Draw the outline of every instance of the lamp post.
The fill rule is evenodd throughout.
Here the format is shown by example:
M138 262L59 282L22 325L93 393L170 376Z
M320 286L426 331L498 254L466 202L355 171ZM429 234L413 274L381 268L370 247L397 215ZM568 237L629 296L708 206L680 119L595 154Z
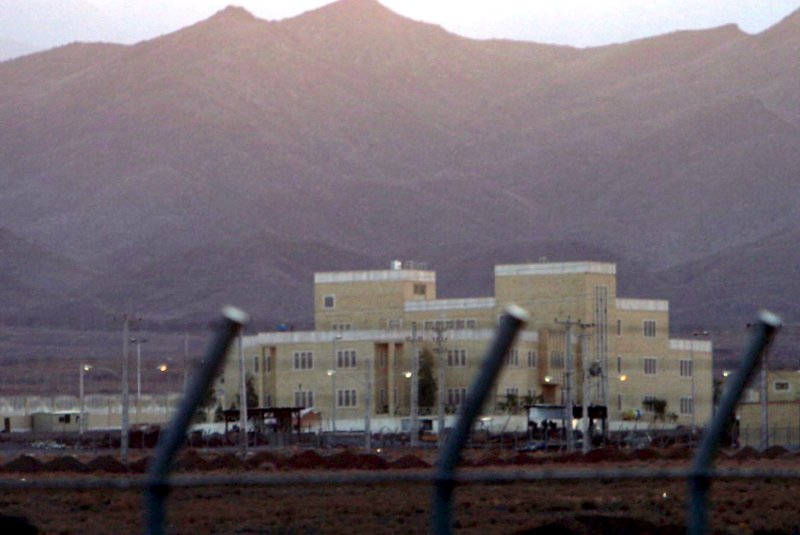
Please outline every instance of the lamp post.
M418 439L419 435L418 431L419 395L419 352L416 343L417 339L416 328L416 322L412 322L412 334L411 338L412 350L412 367L410 379L411 379L410 414L410 445L413 449L418 446Z
M80 403L79 426L79 435L83 434L86 428L85 421L85 405L84 382L84 373L89 371L92 367L92 366L85 364L80 364L79 383L79 397Z
M129 398L128 369L129 364L128 359L129 325L129 319L126 314L123 321L123 350L122 385L122 405L121 428L120 453L121 460L123 464L127 464L128 459L129 437Z
M332 340L332 364L331 368L328 372L328 374L331 378L332 388L331 417L331 429L334 434L336 431L336 377L336 371L337 367L336 356L336 341L342 339L342 334L336 334Z
M120 374L109 368L103 367L98 367L87 364L80 364L79 383L79 401L80 405L79 428L79 434L83 434L87 429L85 422L85 374L93 370L100 370L109 373L117 378L121 378Z
M696 403L695 401L696 391L694 357L694 339L698 337L705 337L709 335L708 331L702 330L693 331L693 338L690 342L690 357L691 379L691 428L692 438L693 442L696 435Z
M130 342L136 344L137 352L136 350L137 358L137 383L136 404L135 409L136 419L136 423L140 423L140 413L141 391L141 345L148 342L148 340L143 338L131 338Z

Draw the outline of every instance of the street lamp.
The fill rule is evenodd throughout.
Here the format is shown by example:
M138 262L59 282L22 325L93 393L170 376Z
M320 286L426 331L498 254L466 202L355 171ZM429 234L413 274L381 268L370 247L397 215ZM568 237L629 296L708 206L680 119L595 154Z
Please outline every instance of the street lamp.
M83 434L86 428L85 423L85 406L84 383L84 373L91 370L92 366L87 364L80 364L79 385L80 412L79 417L79 435Z
M82 435L87 429L85 422L85 379L84 375L94 369L100 371L105 371L118 378L122 377L116 372L110 368L102 367L98 367L87 364L81 364L79 374L79 401L80 405L79 426L79 434Z
M332 366L330 370L328 370L328 374L331 378L332 385L331 420L331 429L334 434L336 431L336 372L337 367L336 356L336 341L342 339L342 334L336 334L332 340Z
M696 403L695 398L696 394L695 379L694 352L694 338L701 337L705 337L709 336L709 332L704 330L698 330L693 332L693 338L690 342L690 357L691 379L691 431L693 441L696 434Z

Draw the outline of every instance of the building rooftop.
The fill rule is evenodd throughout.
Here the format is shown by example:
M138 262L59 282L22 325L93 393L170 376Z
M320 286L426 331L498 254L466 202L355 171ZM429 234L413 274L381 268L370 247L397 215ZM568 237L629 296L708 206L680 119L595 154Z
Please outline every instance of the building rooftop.
M395 281L405 281L431 283L435 283L436 279L436 275L434 271L422 270L400 269L389 269L385 270L353 271L329 272L325 272L315 273L314 280L315 284L326 283L378 282Z
M541 275L574 274L588 273L614 275L616 274L616 264L612 263L594 262L565 262L563 263L547 263L517 264L499 265L495 266L495 277L508 276Z

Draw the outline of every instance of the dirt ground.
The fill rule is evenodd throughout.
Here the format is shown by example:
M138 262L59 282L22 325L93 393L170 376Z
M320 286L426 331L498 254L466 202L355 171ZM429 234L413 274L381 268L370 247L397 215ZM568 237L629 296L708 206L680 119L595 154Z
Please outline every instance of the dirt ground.
M432 488L427 484L389 483L370 485L259 487L211 487L176 489L168 499L168 533L197 535L215 533L284 534L427 533L430 525ZM633 481L599 480L586 482L556 482L459 485L455 493L455 518L457 533L595 534L604 533L669 534L686 532L686 481ZM100 490L3 491L0 495L0 515L24 518L42 533L81 535L142 532L142 498L139 492ZM800 480L737 480L713 482L712 531L733 534L799 533ZM278 453L265 451L249 457L247 464L230 454L188 452L181 457L180 472L224 473L341 470L420 470L434 459L429 451L409 454L408 450L367 456L345 451L336 453L304 451ZM685 452L641 450L635 453L604 451L587 458L474 452L467 454L465 470L568 468L685 466ZM119 477L120 464L110 455L82 459L62 454L51 458L17 457L3 461L1 478L95 477ZM746 450L720 462L720 466L800 467L800 458L785 452L773 452L772 458ZM146 462L143 458L131 466L139 471ZM1 524L0 533L13 533Z

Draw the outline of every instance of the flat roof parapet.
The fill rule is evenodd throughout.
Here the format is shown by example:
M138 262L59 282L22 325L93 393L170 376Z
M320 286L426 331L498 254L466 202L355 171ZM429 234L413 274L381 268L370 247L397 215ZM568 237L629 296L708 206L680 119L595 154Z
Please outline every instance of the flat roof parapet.
M594 262L565 262L563 263L543 263L499 265L495 266L495 277L510 276L541 275L578 274L590 273L597 274L616 275L616 264L612 263Z
M315 273L314 278L315 284L326 283L380 282L397 281L403 281L432 283L436 283L436 275L434 271L412 270L400 269L402 270L380 270L358 271L326 272Z
M448 310L464 310L494 308L496 305L496 298L456 298L452 299L421 300L413 301L406 301L404 305L406 312L443 311Z
M667 300L649 299L623 298L616 298L616 308L621 310L640 311L667 312L669 311L669 303Z
M669 349L677 351L685 351L708 352L712 352L712 342L709 340L685 339L669 339Z

